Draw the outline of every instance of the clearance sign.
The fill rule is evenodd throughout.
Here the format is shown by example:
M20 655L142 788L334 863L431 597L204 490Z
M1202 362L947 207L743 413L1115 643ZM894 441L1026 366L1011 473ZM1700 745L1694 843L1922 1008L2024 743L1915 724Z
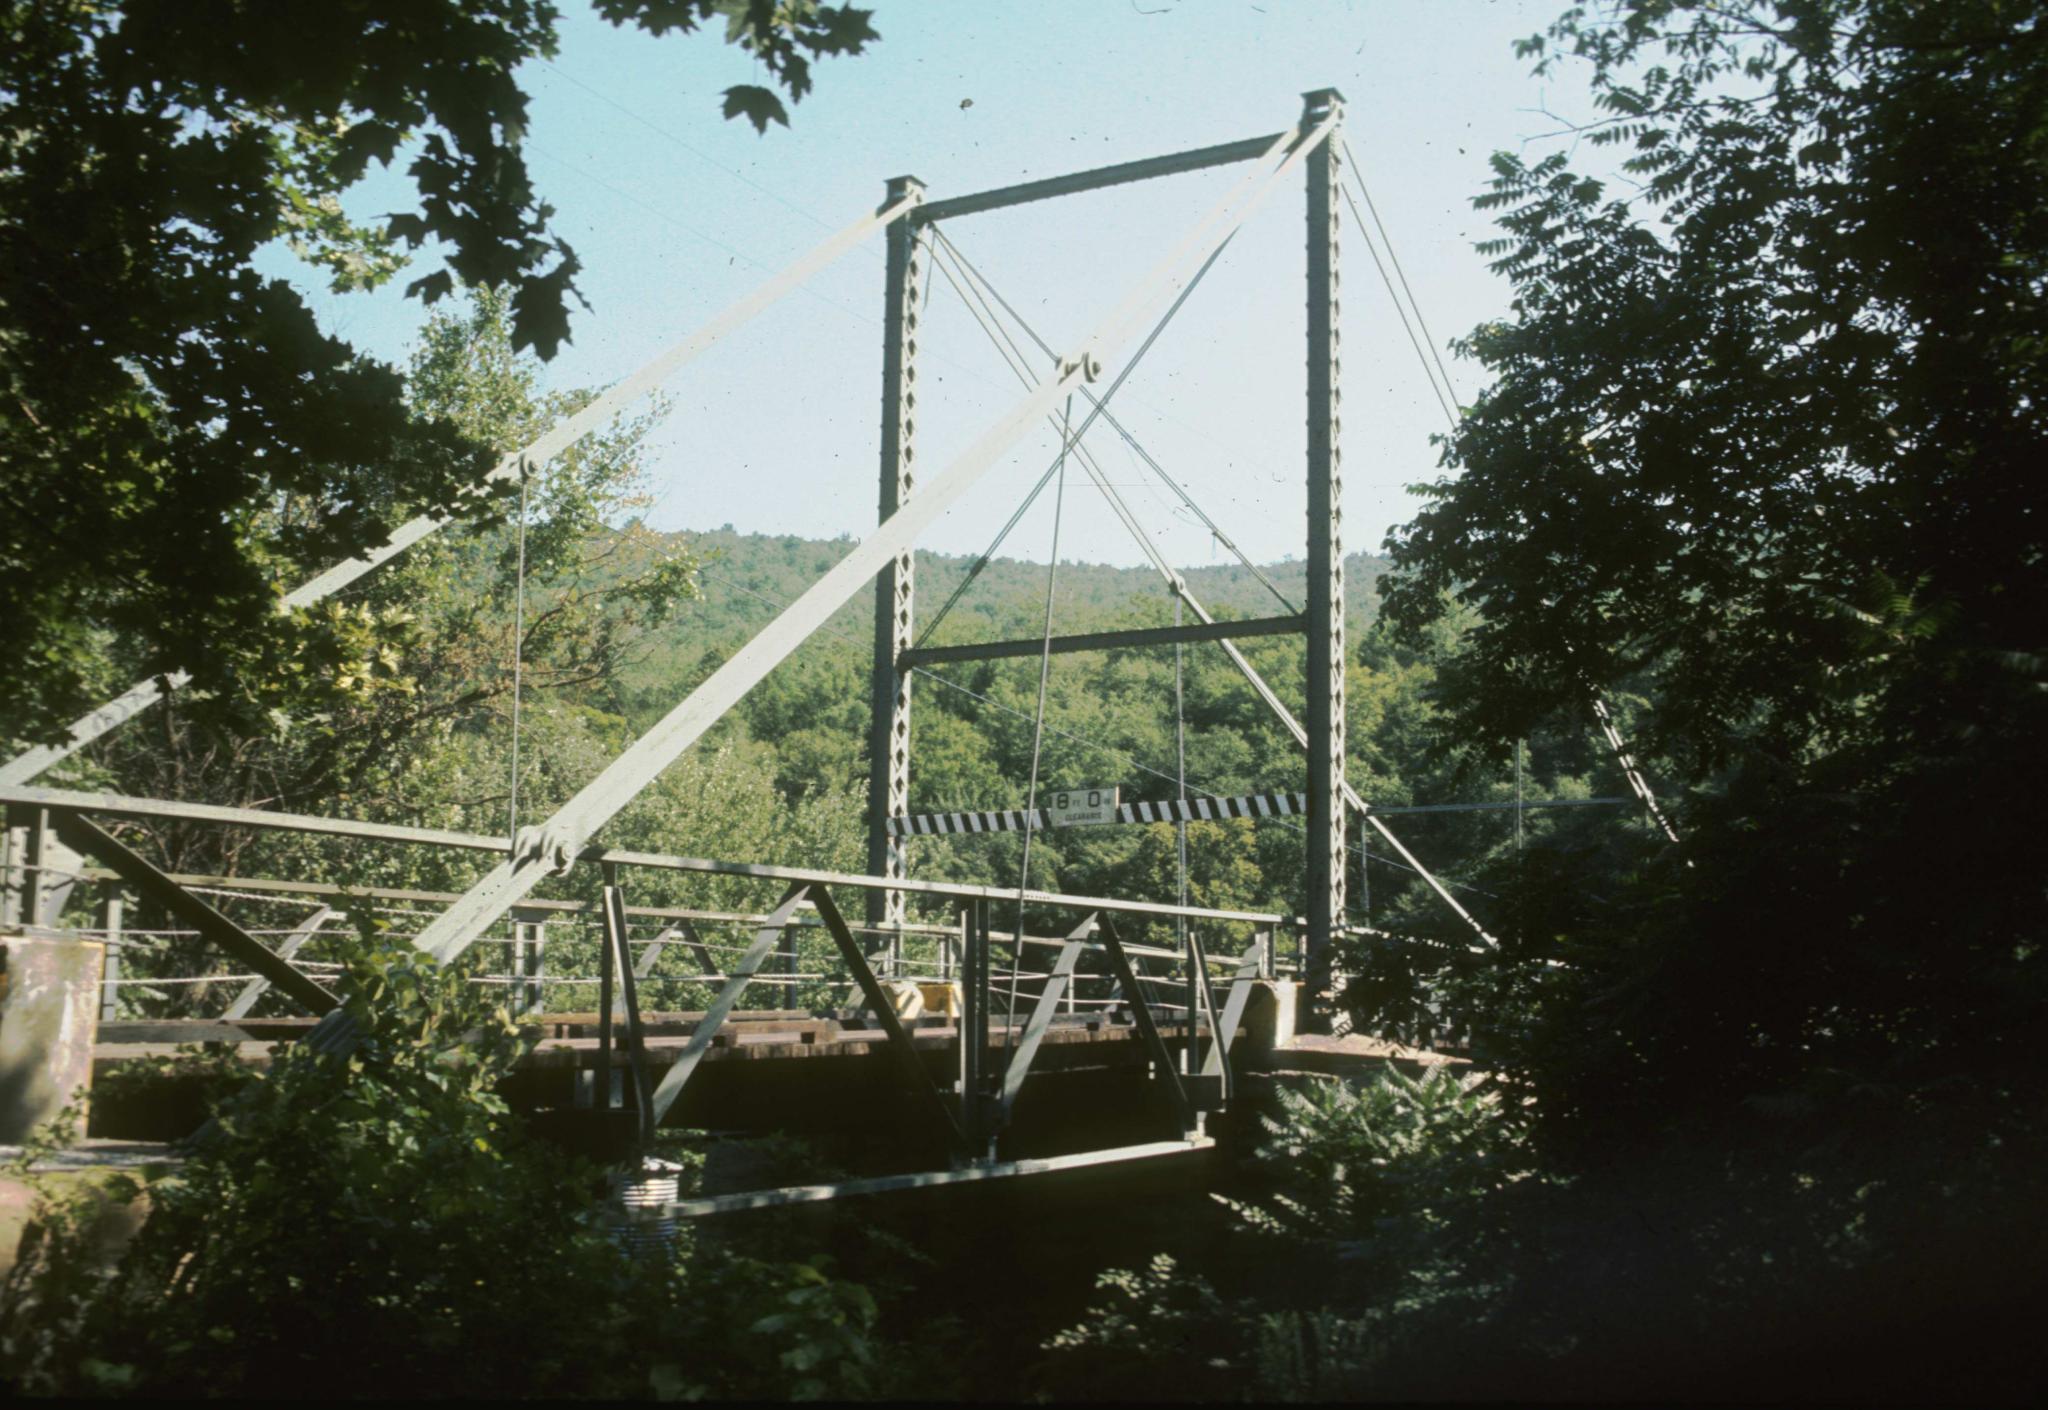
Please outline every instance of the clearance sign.
M1054 792L1050 796L1046 810L1051 827L1066 827L1108 824L1118 821L1119 792L1117 788L1102 789L1078 789Z

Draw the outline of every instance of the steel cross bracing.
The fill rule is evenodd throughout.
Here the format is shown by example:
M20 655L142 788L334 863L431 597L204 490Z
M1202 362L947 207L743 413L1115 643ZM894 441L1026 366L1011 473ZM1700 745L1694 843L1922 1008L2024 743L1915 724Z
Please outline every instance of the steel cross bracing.
M556 978L556 982L598 985L596 1063L581 1062L593 1115L629 1118L631 1146L642 1144L669 1111L751 983L777 983L787 972L773 967L805 909L832 939L845 972L879 1025L927 1127L964 1159L987 1159L1056 1016L1074 1012L1080 953L1094 950L1109 964L1090 979L1111 984L1155 1070L1172 1070L1167 1014L1177 1009L1188 1079L1162 1078L1178 1114L1181 1152L1200 1147L1200 1116L1228 1099L1227 1051L1255 982L1274 975L1272 934L1300 927L1288 916L1031 892L1031 903L1081 911L1082 922L1063 939L1017 935L1016 943L1057 948L1059 957L1022 975L1032 1011L1004 1062L990 1062L988 1018L998 997L989 973L989 903L1009 890L910 880L904 885L958 902L964 918L959 956L968 979L957 1037L965 1066L952 1096L933 1083L909 1031L895 1019L881 969L870 963L874 934L861 938L843 918L831 893L840 888L885 889L888 879L594 849L582 859L600 865L604 883L599 903L551 902L515 910L509 981L508 996L541 982L519 956L543 949L546 915L561 923L595 912L601 935L595 979ZM280 931L250 930L201 901L199 890L222 891L221 879L166 877L110 839L88 816L190 820L502 854L509 844L497 837L48 789L0 789L0 805L37 811L84 850L115 868L90 879L115 879L153 899L240 961L269 976L317 1014L334 1000L255 937ZM1181 980L1141 969L1145 959L1179 962L1182 950L1123 943L1112 920L1117 916L1179 917L1209 924L1249 924L1258 932L1245 962L1224 977L1232 986L1228 1002L1216 1003L1208 961L1187 982L1200 1000L1179 1006L1159 992ZM621 875L636 866L777 879L788 883L781 904L765 916L628 907ZM682 978L718 984L721 990L656 1082L638 996L663 948L682 935L702 965ZM375 889L292 883L278 895L242 894L244 901L302 904L311 892L333 897L292 928L282 949L300 950L342 906L376 915ZM754 933L743 953L712 940L710 948L741 956L718 967L687 916L706 926L740 924ZM300 1038L322 1052L347 1052L354 1041L349 1026L322 1022ZM245 994L219 1027L231 1042L250 1006ZM635 915L660 929L651 941L630 934ZM417 892L383 891L397 901L456 899ZM104 938L118 941L120 911L110 905ZM935 978L958 985L944 959ZM176 1034L114 1041L178 1041ZM921 935L952 934L943 927L921 925ZM631 944L646 951L635 964Z

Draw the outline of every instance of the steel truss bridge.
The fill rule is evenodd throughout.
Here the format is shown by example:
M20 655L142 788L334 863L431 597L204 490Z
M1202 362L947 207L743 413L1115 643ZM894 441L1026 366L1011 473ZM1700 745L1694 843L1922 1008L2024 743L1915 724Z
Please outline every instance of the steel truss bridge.
M1327 996L1332 941L1346 933L1347 832L1354 824L1390 847L1487 948L1494 940L1346 780L1339 313L1340 217L1345 205L1342 95L1328 88L1307 93L1299 120L1280 133L963 196L931 200L915 177L890 180L882 204L495 468L485 482L517 480L602 425L824 266L879 230L887 240L878 527L553 815L511 838L90 793L35 783L48 770L189 682L184 673L142 683L75 724L64 744L32 749L0 766L0 799L8 813L7 921L53 928L75 883L104 888L97 934L114 942L104 984L119 996L122 948L199 936L238 967L225 1021L245 1022L267 989L312 1017L300 1040L330 1051L353 1050L360 1037L329 989L320 938L369 912L444 966L481 943L505 956L480 978L507 986L529 1017L589 1012L552 1045L588 1111L646 1141L704 1062L767 1032L741 1000L775 993L785 1008L868 1014L859 1041L892 1057L903 1091L950 1153L949 1168L895 1179L939 1183L1048 1169L1046 1162L995 1158L1024 1085L1077 1031L1123 1042L1147 1062L1175 1126L1156 1140L1069 1156L1069 1163L1142 1158L1202 1144L1204 1117L1231 1099L1232 1045L1256 986L1292 976ZM1122 511L1182 611L1180 626L1065 637L1020 641L925 647L917 637L914 549L919 535L1036 425L1060 431L1059 469L1070 458L1121 506L1084 441L1126 379L1241 226L1297 175L1306 189L1307 603L1272 618L1217 620ZM1214 642L1308 758L1301 804L1309 878L1299 916L928 881L912 876L907 852L914 676L932 661L1016 656ZM874 617L867 872L858 875L620 850L593 840L620 810L849 600L871 589ZM1237 167L1236 180L1093 331L1050 360L1013 359L1023 396L938 474L922 478L915 453L920 307L934 269L990 312L997 294L960 255L945 230L974 214L1167 175ZM117 840L103 822L168 819L477 854L489 870L462 893L381 890L275 878L170 876ZM749 913L631 905L630 876L649 873L753 878L780 891L773 905ZM1307 718L1297 720L1232 639L1286 633L1307 639ZM288 611L340 592L448 522L425 516L401 527L385 545L317 575L281 600ZM174 923L158 934L123 926L123 895L142 898ZM1021 936L1023 907L1062 917L1060 934ZM947 925L913 923L905 898L951 909ZM998 902L1020 917L1006 933L992 925ZM1171 944L1140 943L1144 926L1169 929ZM1655 806L1624 753L1623 768L1643 802ZM1071 425L1056 410L1071 398L1087 410Z

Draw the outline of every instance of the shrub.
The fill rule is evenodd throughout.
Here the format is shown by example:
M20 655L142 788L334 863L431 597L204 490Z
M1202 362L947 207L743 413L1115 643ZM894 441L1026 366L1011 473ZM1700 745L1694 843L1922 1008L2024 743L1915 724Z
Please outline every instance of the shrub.
M181 1165L146 1182L151 1209L142 1231L111 1267L94 1261L77 1204L49 1200L0 1299L0 1374L29 1394L436 1396L601 1395L813 1397L867 1393L874 1387L873 1300L815 1263L766 1263L730 1253L698 1254L686 1233L672 1255L635 1256L612 1237L599 1168L527 1137L494 1089L526 1047L509 1014L478 999L462 965L442 970L410 947L366 936L348 952L342 994L365 1039L353 1054L281 1049L267 1074L220 1102L214 1128ZM145 1183L129 1180L116 1193L138 1199Z

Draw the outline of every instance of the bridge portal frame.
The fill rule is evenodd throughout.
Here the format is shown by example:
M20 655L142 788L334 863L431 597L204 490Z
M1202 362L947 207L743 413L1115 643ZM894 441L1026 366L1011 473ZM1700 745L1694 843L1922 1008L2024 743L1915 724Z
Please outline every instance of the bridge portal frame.
M1024 641L917 648L914 644L914 547L908 547L876 578L867 852L869 873L897 882L908 877L909 838L890 835L888 819L907 814L912 748L911 705L913 670L927 662L1220 641L1246 671L1230 637L1303 633L1308 641L1307 790L1309 798L1307 956L1312 973L1327 981L1332 938L1346 926L1347 838L1345 651L1341 488L1338 162L1341 149L1342 93L1325 87L1305 93L1299 132L1324 134L1306 154L1307 460L1308 610L1297 616L1219 624L1196 605L1195 621L1179 626ZM915 363L925 229L947 219L1257 159L1290 135L1278 133L939 200L925 200L923 183L907 175L888 182L884 206L910 199L907 216L890 227L885 285L885 330L878 524L886 524L914 489ZM907 916L904 889L868 892L869 926L903 925ZM1175 579L1173 589L1186 600L1186 586Z

